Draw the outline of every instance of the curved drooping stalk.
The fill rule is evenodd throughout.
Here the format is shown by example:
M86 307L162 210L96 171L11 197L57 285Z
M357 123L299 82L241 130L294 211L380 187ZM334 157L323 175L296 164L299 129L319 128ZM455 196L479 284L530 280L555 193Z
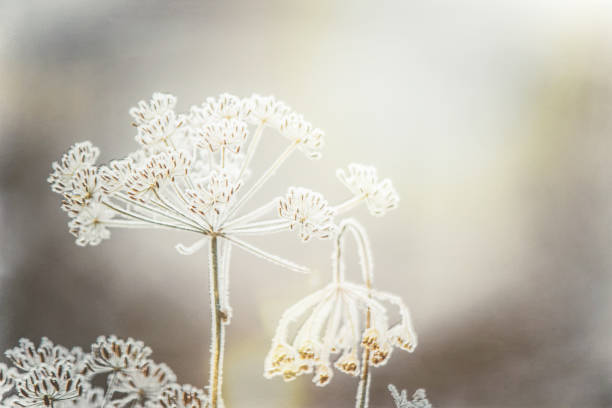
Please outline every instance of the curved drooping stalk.
M345 232L349 229L357 243L359 253L360 263L362 267L362 277L368 290L372 289L373 274L372 257L366 233L362 226L356 220L348 219L340 222L340 230L335 241L336 253L334 268L334 280L338 282L344 280L344 265L342 261L342 239ZM367 408L369 400L369 391L371 380L371 372L369 368L370 350L364 347L362 358L362 370L356 396L355 408ZM366 312L365 325L365 330L369 329L371 324L371 312L369 307Z

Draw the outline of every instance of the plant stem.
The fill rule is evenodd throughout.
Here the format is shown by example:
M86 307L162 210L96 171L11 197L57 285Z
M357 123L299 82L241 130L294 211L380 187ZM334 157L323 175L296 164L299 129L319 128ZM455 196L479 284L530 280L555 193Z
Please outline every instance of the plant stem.
M222 321L222 315L220 297L218 248L216 235L211 235L210 243L209 264L209 279L210 297L211 319L211 347L209 387L210 399L210 408L217 408L224 405L221 402L222 368L222 358L224 337L224 325Z
M369 393L369 389L371 380L371 374L369 368L369 363L370 351L368 348L364 348L363 352L362 365L362 370L361 377L358 388L357 392L356 401L356 408L368 408ZM370 328L370 323L371 317L369 307L366 316L366 328Z

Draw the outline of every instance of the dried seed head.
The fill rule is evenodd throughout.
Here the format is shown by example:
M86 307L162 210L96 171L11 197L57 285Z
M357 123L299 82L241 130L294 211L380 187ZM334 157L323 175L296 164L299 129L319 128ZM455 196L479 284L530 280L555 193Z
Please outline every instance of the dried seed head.
M100 153L98 148L93 146L91 142L85 141L74 145L64 154L59 162L52 162L52 172L47 180L51 185L52 191L62 194L68 192L72 187L72 179L77 171L94 165Z
M354 195L365 199L367 207L372 215L377 216L381 216L386 214L386 212L397 207L399 203L399 197L390 180L386 179L379 182L376 169L371 166L367 166L353 163L348 166L348 174L342 169L337 170L337 176L340 180Z
M14 404L21 407L36 406L53 407L56 402L73 400L79 398L83 393L84 382L82 377L77 373L72 363L68 361L58 360L52 365L44 363L22 375L24 376L17 377L15 387L18 397Z
M321 157L321 151L324 146L324 140L323 142L324 133L321 129L315 128L300 115L295 113L291 113L283 118L280 124L279 129L282 134L297 145L298 149L305 153L308 158L313 159L317 159Z
M126 340L120 339L115 336L100 336L97 340L91 347L91 355L86 358L84 364L89 373L119 372L134 369L147 360L151 353L151 349L145 346L141 341L137 341L130 338Z
M279 130L284 118L290 114L291 110L285 103L276 100L274 96L263 96L255 94L251 96L252 110L249 119L252 123L258 125L262 124L269 127Z
M328 204L321 194L312 191L304 188L299 188L291 187L286 196L279 201L279 213L280 217L285 218L291 221L290 228L299 230L300 237L304 242L309 241L312 237L323 238L321 239L329 238L337 231L337 227L333 222L333 218L336 212Z
M177 98L173 95L156 92L153 95L149 103L143 100L139 102L137 106L130 109L129 113L133 117L135 126L147 125L157 117L161 116L174 109L176 105Z
M210 123L194 131L194 138L196 141L196 146L200 148L208 149L212 152L216 152L220 149L224 149L230 152L237 154L246 141L248 134L248 126L244 121L234 118L230 119L224 119Z

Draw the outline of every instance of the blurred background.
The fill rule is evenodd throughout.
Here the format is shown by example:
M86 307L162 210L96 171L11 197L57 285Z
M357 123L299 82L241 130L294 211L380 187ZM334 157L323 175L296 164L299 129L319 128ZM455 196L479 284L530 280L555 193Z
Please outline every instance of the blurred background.
M183 383L205 385L208 367L208 315L206 253L183 257L172 248L178 242L192 243L193 236L156 231L118 230L98 247L80 248L74 244L58 197L45 183L51 164L75 141L90 140L102 149L102 162L125 155L136 147L128 109L158 90L178 95L180 111L224 91L247 97L253 92L276 95L326 132L327 146L321 161L310 161L297 154L258 196L260 200L283 193L290 184L308 186L335 202L349 197L333 173L351 162L371 163L395 184L403 200L399 209L378 220L361 208L354 213L368 229L374 249L377 287L400 294L411 308L421 343L413 355L396 351L387 366L374 370L371 407L393 407L385 385L392 383L411 392L423 386L436 407L612 407L612 3L604 1L472 1L410 0L393 2L285 1L232 2L188 1L3 0L0 9L0 350L14 346L20 337L49 337L58 344L87 346L101 333L141 339L154 349L154 360L169 363ZM327 388L317 389L306 375L291 383L262 378L263 361L281 311L328 281L332 243L321 241L303 244L292 233L260 241L266 249L317 269L310 277L289 272L236 250L233 255L231 289L234 317L228 333L225 385L227 407L352 407L357 381L339 373ZM256 158L255 171L261 171L278 152L279 144L268 143Z

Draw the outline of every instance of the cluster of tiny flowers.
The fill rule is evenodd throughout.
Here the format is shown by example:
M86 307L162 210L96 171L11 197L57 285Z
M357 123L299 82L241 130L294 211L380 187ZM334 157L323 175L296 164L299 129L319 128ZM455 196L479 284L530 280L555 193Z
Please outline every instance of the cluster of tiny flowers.
M355 376L359 375L362 363L380 367L387 362L394 346L412 353L417 344L417 339L408 309L398 296L371 289L371 255L365 232L355 220L344 220L339 227L341 232L338 236L333 280L328 285L303 299L288 309L282 316L265 362L264 375L268 378L281 375L287 382L302 374L314 373L313 382L319 386L327 386L333 375L332 366L344 373ZM344 275L344 266L339 256L343 251L342 233L349 230L356 236L360 251L360 260L363 267L366 284L357 284L346 281ZM385 303L390 303L398 308L401 321L391 326ZM295 323L299 323L296 329L290 330Z
M68 349L59 345L54 345L48 338L43 338L38 348L29 340L21 339L18 346L5 352L13 367L0 363L0 407L104 408L108 407L187 408L205 408L209 406L209 401L203 390L187 385L176 384L176 375L164 364L158 364L150 359L151 349L145 346L142 342L131 339L124 340L113 336L101 336L91 347L91 353L84 353L80 348ZM97 387L94 383L100 383L96 378L101 375L106 377L106 388Z
M355 196L366 201L366 204L371 214L377 216L385 215L389 210L397 208L399 201L399 197L390 180L386 179L379 181L375 167L352 163L348 167L348 173L341 169L337 170L337 175L340 180Z
M397 408L432 408L431 404L428 400L424 389L418 389L413 395L411 400L409 400L407 394L406 390L402 390L400 394L394 385L390 384L388 387Z
M356 165L349 166L350 177L339 177L355 196L333 207L319 193L300 187L291 187L284 197L269 200L251 212L240 214L242 208L267 181L294 151L301 151L312 159L320 158L324 133L286 105L273 97L256 95L246 98L223 94L216 98L208 98L200 105L193 106L185 113L175 113L177 98L168 94L154 93L150 101L141 101L130 111L136 131L135 139L140 146L124 158L96 165L100 150L87 141L73 145L58 162L52 164L52 172L48 179L53 191L64 196L62 207L70 216L69 231L75 236L78 246L97 245L110 237L110 228L150 228L177 229L196 233L205 236L215 236L258 256L294 270L305 271L305 268L271 254L244 241L241 236L296 230L303 242L314 238L327 239L338 231L334 218L363 200L374 215L380 215L397 204L397 196L388 180L378 183L374 168ZM290 141L281 154L256 181L249 182L251 161L266 129L275 131ZM179 244L176 248L185 255L204 245L199 241L189 247ZM261 219L267 215L273 216L276 207L278 218Z

